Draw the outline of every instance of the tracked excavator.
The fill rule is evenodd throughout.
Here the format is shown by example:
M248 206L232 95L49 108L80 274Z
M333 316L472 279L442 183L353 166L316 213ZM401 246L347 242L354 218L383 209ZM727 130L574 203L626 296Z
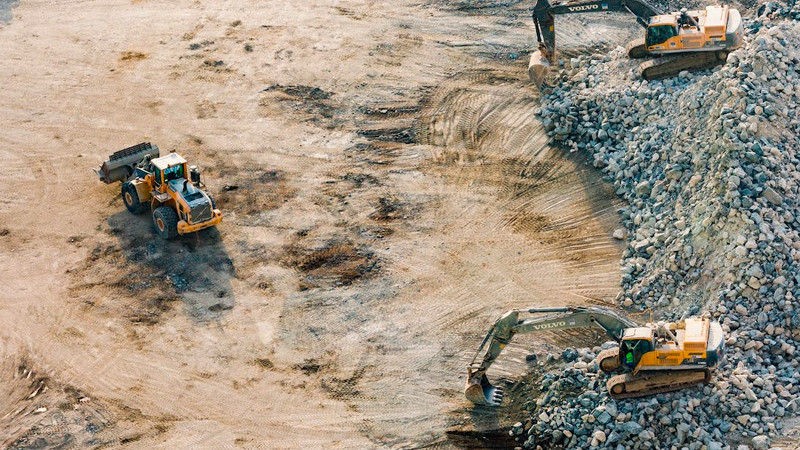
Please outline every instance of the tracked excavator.
M533 308L525 310L511 310L499 318L490 329L469 366L465 392L466 397L476 405L500 406L503 396L502 388L492 385L485 373L516 334L590 327L599 327L612 339L618 343L617 347L601 351L596 358L599 368L606 373L613 374L607 381L606 386L611 397L616 399L633 398L679 390L708 381L723 355L724 347L724 334L720 324L707 316L687 318L673 323L660 322L638 325L629 318L612 310L596 307L560 307L556 308ZM486 347L481 364L476 363L478 356ZM519 319L524 312L532 316Z
M552 3L548 0L538 0L533 9L533 18L540 49L533 53L529 65L529 74L532 81L542 87L550 65L556 61L554 15L611 11L629 11L635 15L638 23L646 28L645 37L631 42L626 46L629 58L659 57L642 63L639 67L639 76L648 80L670 77L684 70L691 71L714 67L726 61L728 53L741 45L743 38L743 26L740 12L726 5L708 6L702 10L685 10L665 14L644 0L601 0Z

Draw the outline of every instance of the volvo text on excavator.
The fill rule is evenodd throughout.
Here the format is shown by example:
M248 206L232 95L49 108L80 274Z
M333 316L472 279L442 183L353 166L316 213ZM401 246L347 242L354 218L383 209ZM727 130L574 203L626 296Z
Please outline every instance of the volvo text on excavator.
M606 384L610 396L614 399L639 397L678 390L708 381L723 355L724 347L724 334L720 324L706 316L688 318L672 323L650 323L640 326L625 316L609 309L594 307L560 307L556 308L533 308L525 310L511 310L498 319L486 335L469 367L465 393L469 400L478 405L499 406L503 396L502 389L491 384L486 376L486 372L515 334L569 329L598 326L618 343L617 347L601 351L596 358L599 367L604 373L617 374L610 377ZM487 346L481 364L476 364L476 359ZM520 320L522 312L534 315Z
M613 0L575 1L552 4L549 0L538 0L533 9L533 18L540 49L533 53L529 65L529 74L532 81L539 86L543 85L549 66L556 61L554 15L610 11L629 11L635 15L638 23L646 28L645 37L631 42L626 46L629 58L660 57L642 63L639 68L639 75L646 80L663 78L675 75L684 70L692 71L713 67L726 61L728 53L740 46L743 40L743 24L739 11L726 5L708 6L702 10L673 12L666 14L644 0Z

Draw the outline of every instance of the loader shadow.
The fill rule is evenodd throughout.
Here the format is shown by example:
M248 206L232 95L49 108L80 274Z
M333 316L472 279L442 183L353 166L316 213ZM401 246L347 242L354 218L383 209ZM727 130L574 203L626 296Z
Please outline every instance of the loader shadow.
M150 294L138 313L131 320L151 324L157 323L161 313L171 310L176 299L182 301L187 314L194 319L201 321L214 320L233 308L235 303L231 280L236 274L234 264L228 253L218 230L214 227L166 241L156 235L149 211L136 217L124 209L107 219L110 233L118 238L123 269L127 274L124 288L132 293L145 292Z

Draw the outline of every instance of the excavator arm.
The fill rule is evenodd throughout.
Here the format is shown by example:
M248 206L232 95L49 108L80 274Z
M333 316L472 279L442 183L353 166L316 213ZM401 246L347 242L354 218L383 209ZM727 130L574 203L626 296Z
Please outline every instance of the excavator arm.
M573 307L563 307L561 308L532 308L524 310L511 310L499 318L490 329L480 345L469 367L465 394L470 401L479 405L499 406L502 399L502 390L492 385L485 374L515 334L542 331L550 331L597 326L604 330L613 340L620 342L624 329L636 326L635 322L611 310L603 308ZM476 366L476 360L485 347L486 349L481 363ZM522 312L538 315L537 316L519 319Z
M533 55L529 67L531 78L536 80L539 85L549 65L555 62L555 39L554 16L564 14L600 12L607 11L628 11L635 15L638 21L642 26L647 27L650 17L661 14L659 9L643 0L621 0L577 1L551 4L549 0L538 0L533 9L533 19L539 44L539 52Z

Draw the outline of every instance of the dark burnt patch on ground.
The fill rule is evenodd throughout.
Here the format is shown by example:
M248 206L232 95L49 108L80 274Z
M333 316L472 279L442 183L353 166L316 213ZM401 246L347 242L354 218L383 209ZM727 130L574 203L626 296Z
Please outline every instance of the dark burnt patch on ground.
M373 276L379 271L379 263L375 254L366 246L352 243L350 239L334 239L319 243L309 242L302 238L285 247L281 259L283 264L296 270L302 275L299 285L301 290L325 286L337 286L348 285L360 280Z
M344 151L346 157L352 159L357 162L372 165L388 165L404 154L405 145L392 142L370 142L366 143L358 143L348 148Z
M385 105L360 106L356 110L361 114L375 118L392 118L417 115L422 108L422 104L400 104L394 105L389 104Z
M400 219L408 218L408 205L402 202L398 199L394 197L379 197L374 211L369 216L369 218L378 222L391 222Z
M269 115L268 112L275 102L279 102L282 106L287 107L297 113L302 113L306 115L306 121L316 123L326 120L333 119L339 108L333 101L334 93L322 89L317 87L300 85L285 85L275 84L262 89L262 97L258 105L263 109L264 115Z
M321 386L329 395L331 397L338 400L347 400L361 395L361 393L358 389L358 384L360 380L364 375L366 368L362 367L354 371L351 376L347 377L326 376L321 379Z
M357 135L368 139L372 141L391 142L405 144L412 144L416 143L416 133L413 126L402 126L400 127L392 127L367 129L357 130Z
M357 189L364 187L373 186L378 186L382 184L378 178L368 173L359 173L349 172L339 177L339 179L345 181L352 183L354 188Z

